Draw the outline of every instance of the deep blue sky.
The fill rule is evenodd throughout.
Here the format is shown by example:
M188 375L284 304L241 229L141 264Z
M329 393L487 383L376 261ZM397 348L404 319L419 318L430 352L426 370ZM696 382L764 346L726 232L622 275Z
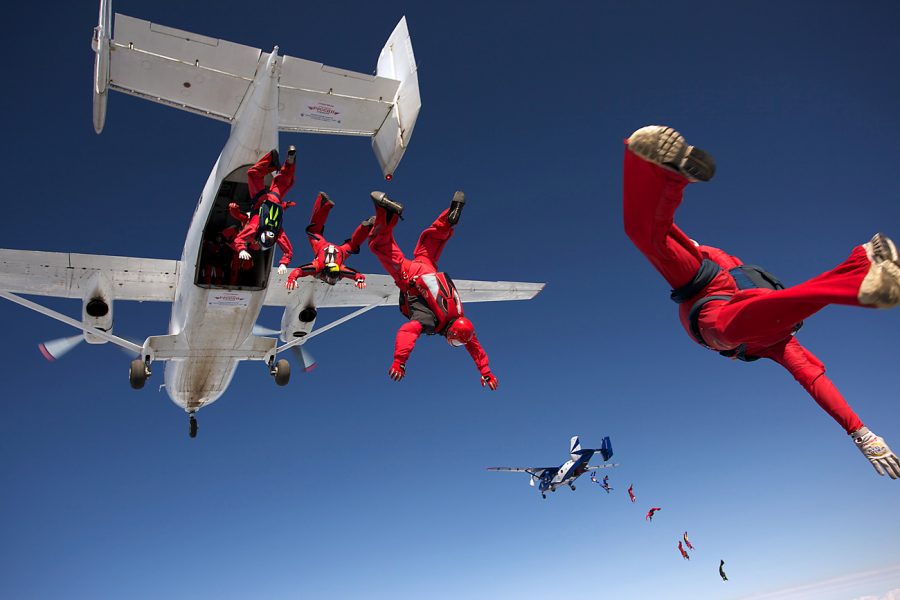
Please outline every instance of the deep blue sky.
M879 229L900 239L898 188L900 9L896 2L510 2L218 3L214 10L182 1L118 0L113 10L158 23L356 71L371 72L386 37L405 13L418 62L423 106L409 151L389 185L383 182L367 139L282 135L281 145L297 144L301 157L288 228L304 261L302 230L314 192L326 189L337 202L328 229L337 238L371 213L368 191L385 188L408 206L396 235L406 249L459 187L470 199L441 267L458 278L545 281L548 288L532 302L467 306L502 385L496 394L483 391L468 356L437 339L422 339L399 385L386 378L399 312L387 307L310 342L320 368L277 389L260 365L242 364L227 395L199 413L200 436L189 440L186 416L157 390L162 370L138 393L126 385L127 357L110 347L81 347L55 364L45 363L35 346L74 331L12 304L2 304L0 451L0 596L12 598L543 598L886 598L900 587L900 482L878 477L839 428L777 364L729 362L693 344L679 327L666 285L624 237L621 220L621 140L646 123L669 123L715 156L720 168L713 183L692 186L677 220L687 232L797 283L834 265ZM5 10L3 122L8 219L0 247L177 259L199 192L228 134L228 125L119 94L111 94L106 130L97 137L91 125L92 27L97 23L95 2L19 3ZM900 450L900 412L896 382L900 313L833 307L810 319L800 334L867 424ZM485 472L486 465L558 465L574 433L590 446L611 435L621 468L610 472L614 492L608 496L586 480L543 501L522 475ZM166 332L169 306L118 303L115 331L138 338ZM675 544L686 529L697 548L690 563L680 559ZM364 250L352 266L378 273L376 260ZM75 300L47 303L77 316ZM649 506L664 507L651 525L642 518ZM265 310L262 324L276 326L281 314ZM633 481L639 502L631 506L624 491ZM723 558L731 581L718 580L718 559Z

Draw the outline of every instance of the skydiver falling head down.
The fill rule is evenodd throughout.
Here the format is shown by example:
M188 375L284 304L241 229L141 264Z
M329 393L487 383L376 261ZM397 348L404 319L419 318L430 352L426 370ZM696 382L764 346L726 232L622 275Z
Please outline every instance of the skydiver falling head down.
M254 242L264 250L270 249L277 243L283 252L278 269L279 275L284 275L292 258L292 246L283 229L283 212L296 203L284 201L284 197L293 185L296 165L296 148L290 145L286 162L279 169L279 157L277 149L273 149L261 157L248 171L248 188L254 203L251 208L251 216L241 231L233 241L232 246L241 261L250 261L252 257L247 246L254 246ZM267 188L264 184L265 175L275 173L271 185Z
M673 288L671 298L678 303L681 323L695 341L726 356L746 361L767 358L785 367L817 403L842 426L878 474L900 479L900 460L881 438L866 428L828 377L823 364L793 336L804 320L830 304L886 308L900 305L900 256L892 240L878 233L870 241L852 249L849 257L834 269L787 289L770 274L714 247L695 244L674 222L674 214L682 202L684 190L689 183L710 180L716 170L712 156L693 146L689 146L679 132L664 126L648 126L635 131L628 140L624 160L624 224L626 234Z
M627 490L629 495L630 500L633 504L636 500L636 497L633 492L633 484L631 484Z
M688 539L688 536L686 530L683 535L683 540L688 549L693 550L694 548Z
M680 540L678 543L678 549L680 552L683 559L690 560L690 556L688 554L684 549Z
M294 269L289 275L285 285L288 290L296 289L298 277L312 276L330 285L335 285L341 278L352 279L360 290L365 288L365 275L346 266L344 262L350 255L358 253L360 246L366 239L374 223L374 217L362 222L354 231L350 238L340 245L334 245L323 237L324 227L331 209L335 204L324 192L320 192L314 202L310 223L306 231L314 256L313 261Z
M448 209L444 210L432 224L421 233L412 260L403 255L393 236L393 229L402 213L404 207L381 192L371 192L376 212L374 225L369 236L369 247L400 290L400 311L410 320L397 331L393 361L388 375L397 382L404 377L408 358L420 334L443 335L451 346L464 346L472 357L481 375L481 385L495 391L499 381L491 372L487 355L476 337L472 323L464 317L462 302L450 277L438 270L438 260L459 219L465 200L463 192L455 193Z
M728 579L724 571L724 560L720 559L719 574L723 581L727 581Z
M647 514L646 513L645 520L647 520L652 521L654 514L662 508L659 507L654 507L650 509L649 510Z

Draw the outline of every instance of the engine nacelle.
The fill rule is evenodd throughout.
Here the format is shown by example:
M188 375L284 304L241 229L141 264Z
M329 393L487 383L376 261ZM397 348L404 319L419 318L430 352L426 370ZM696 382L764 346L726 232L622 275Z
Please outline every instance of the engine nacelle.
M317 310L312 304L306 305L301 304L296 306L287 306L283 314L281 326L281 339L286 342L292 341L298 338L307 336L313 329L317 315Z
M111 285L107 279L102 273L98 272L86 287L88 291L83 297L82 314L82 323L89 328L97 328L112 334L113 322L113 297ZM107 343L107 340L86 331L84 337L87 342L93 344L100 344Z

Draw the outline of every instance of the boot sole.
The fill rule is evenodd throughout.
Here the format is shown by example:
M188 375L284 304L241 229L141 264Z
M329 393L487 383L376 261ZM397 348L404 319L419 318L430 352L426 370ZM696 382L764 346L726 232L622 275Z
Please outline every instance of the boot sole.
M628 139L628 146L630 150L643 159L683 175L692 181L710 181L715 173L715 162L710 154L701 149L687 144L683 136L673 128L660 126L648 126L638 130Z

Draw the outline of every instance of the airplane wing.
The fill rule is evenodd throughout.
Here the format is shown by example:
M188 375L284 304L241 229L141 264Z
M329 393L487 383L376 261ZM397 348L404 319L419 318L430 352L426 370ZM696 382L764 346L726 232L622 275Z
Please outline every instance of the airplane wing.
M318 308L367 306L375 304L397 305L399 292L390 275L366 275L366 289L359 290L347 280L342 281L332 287L309 277L298 279L298 289L289 292L283 286L270 283L265 300L266 306L286 306L292 303L294 297L306 295L310 286L315 286L315 303ZM497 282L453 279L463 303L514 300L526 300L535 297L544 287L544 283L510 282ZM270 277L270 282L279 281L274 271Z
M548 471L555 471L559 469L557 465L556 467L492 467L486 468L486 470L493 471L523 472L531 475L535 477L541 478L544 473Z
M586 468L587 471L608 468L613 468L621 465L618 463L607 463L600 465L591 465Z
M120 14L115 15L114 38L110 24L110 0L101 0L100 25L95 30L93 44L95 53L94 126L99 134L105 122L108 89L114 90L226 122L232 122L258 68L266 64L269 54L259 49L165 26ZM352 135L372 137L373 148L385 175L391 175L399 163L411 137L421 104L415 59L406 21L402 18L379 55L375 75L353 72L290 56L282 57L279 84L279 129L286 131Z
M81 299L95 287L98 275L105 277L115 298L119 300L152 301L173 301L178 273L179 261L171 260L18 250L0 249L0 291L57 297Z

